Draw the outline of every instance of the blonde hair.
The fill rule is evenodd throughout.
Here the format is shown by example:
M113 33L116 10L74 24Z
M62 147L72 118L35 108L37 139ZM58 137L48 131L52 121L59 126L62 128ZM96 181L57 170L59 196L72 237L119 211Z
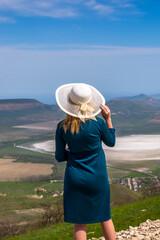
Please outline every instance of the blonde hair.
M63 127L65 134L67 130L68 129L70 128L72 134L76 133L76 135L79 131L80 126L81 122L80 118L76 117L66 114L66 118L62 121L61 126ZM90 119L91 118L85 118L84 121L86 121Z

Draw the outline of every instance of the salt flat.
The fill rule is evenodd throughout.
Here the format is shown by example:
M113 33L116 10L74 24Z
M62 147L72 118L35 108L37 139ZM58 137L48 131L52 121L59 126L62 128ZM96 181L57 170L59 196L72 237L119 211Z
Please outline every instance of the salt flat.
M106 158L109 160L132 160L136 161L141 160L160 160L160 135L131 135L127 136L117 137L115 146L113 148L109 147L107 147L104 143L103 145L104 151L105 149Z
M50 140L48 141L42 142L33 144L33 148L37 149L38 150L42 150L46 152L51 152L52 154L55 150L55 141L54 140Z
M114 147L109 147L104 144L105 143L102 144L106 155L107 160L160 160L160 135L128 135L130 136L126 136L116 137L116 143ZM49 140L51 141L47 141L33 144L31 150L33 149L36 151L40 151L53 153L55 150L55 141L53 140Z
M114 146L114 150L149 150L153 150L153 149L157 150L159 149L160 151L160 135L130 135L128 136L116 137L116 145ZM108 149L108 147L103 144L103 147Z

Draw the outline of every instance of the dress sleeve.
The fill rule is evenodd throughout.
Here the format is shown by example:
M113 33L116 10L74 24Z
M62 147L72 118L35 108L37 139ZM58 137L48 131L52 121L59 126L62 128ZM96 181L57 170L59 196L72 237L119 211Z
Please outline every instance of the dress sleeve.
M105 121L102 119L101 122L101 139L106 145L110 147L114 147L114 146L116 142L115 132L115 128L108 128L108 127Z
M55 137L55 157L58 162L62 162L67 161L68 157L68 153L67 155L68 151L64 148L66 148L66 143L62 137L62 131L60 131L59 126L58 124L57 127Z

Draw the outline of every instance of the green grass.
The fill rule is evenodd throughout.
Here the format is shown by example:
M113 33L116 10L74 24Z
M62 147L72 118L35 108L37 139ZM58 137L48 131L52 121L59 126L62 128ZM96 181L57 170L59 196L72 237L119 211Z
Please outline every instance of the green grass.
M132 160L128 161L124 160L126 161L108 161L108 174L109 178L113 178L132 177L149 177L158 176L160 172L160 160L155 160L149 161L151 160L143 161L136 161ZM139 173L138 168L142 168L144 167L149 169L145 172L140 172ZM137 168L137 172L136 170Z
M117 232L123 229L127 229L130 226L137 226L142 222L147 220L148 219L154 220L160 218L160 206L159 204L160 200L160 196L155 196L135 203L126 205L124 206L113 208L111 210L111 214L112 220L114 224L116 232ZM73 224L66 223L62 223L60 224L54 225L50 227L39 229L41 230L33 231L29 232L23 235L18 236L6 239L9 240L63 240L73 240ZM99 222L94 224L88 224L87 227L87 233L88 239L92 237L96 237L97 238L102 236L102 233ZM147 211L142 211L144 209ZM93 233L90 232L95 232Z
M152 171L152 175L153 174L157 176L160 176L160 167L155 169Z
M133 177L150 177L150 174L142 172L134 171L129 168L127 170L125 167L125 163L126 162L122 163L122 166L120 170L120 168L112 167L108 167L108 174L109 178L122 178L126 177L124 178ZM123 170L123 165L124 163L124 168Z
M22 196L30 194L34 194L35 193L34 189L37 187L42 187L50 191L56 191L54 190L62 191L63 187L63 183L57 182L52 183L48 182L0 182L0 192L2 193L6 193L8 197L18 196Z
M125 170L116 169L112 170L109 170L108 173L109 178L127 178L131 177L129 178L134 177L149 177L152 175L150 174L149 174L141 172L128 170L129 171ZM156 177L156 174L155 175Z
M32 182L34 183L26 182L0 182L0 192L7 195L5 196L7 197L0 197L0 216L7 216L11 219L14 219L13 218L17 220L15 215L16 215L14 211L17 210L29 209L34 208L42 208L42 205L46 203L52 203L57 199L52 197L52 193L54 193L57 189L60 193L63 189L63 183L59 182L54 183L46 182ZM37 187L42 187L49 191L49 195L50 197L39 199L35 199L26 197L26 195L31 195L35 194L35 193L34 189ZM42 192L37 194L41 195L44 193ZM24 215L23 220L26 219Z
M135 171L130 171L130 173L125 175L126 178L137 177L148 177L151 175L146 173Z
M12 144L8 144L3 147L0 148L0 157L4 157L5 155L17 158L20 160L21 159L24 159L24 161L21 160L23 162L25 161L25 157L27 159L33 157L33 158L37 157L42 158L53 159L53 155L42 153L32 151L24 149L23 149L16 147L13 146L13 142Z

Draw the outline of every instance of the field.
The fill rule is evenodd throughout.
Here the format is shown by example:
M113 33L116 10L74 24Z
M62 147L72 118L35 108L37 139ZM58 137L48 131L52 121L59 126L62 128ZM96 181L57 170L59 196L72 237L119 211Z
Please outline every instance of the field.
M19 148L14 146L16 145L20 145L26 143L33 144L40 141L48 140L54 138L54 133L45 132L45 133L38 135L34 136L36 135L31 136L26 139L11 141L0 143L0 165L4 164L3 165L3 176L5 176L4 182L5 181L6 181L10 172L12 173L12 180L18 181L18 179L21 180L30 180L27 178L31 178L36 181L38 180L37 177L45 179L63 179L63 177L65 165L64 163L60 164L55 160L54 155L55 154L46 154ZM11 162L11 160L6 161L10 161L10 165L8 165L5 169L4 162L7 166L7 163L4 159L14 159L14 162ZM2 178L1 176L1 180L3 181ZM33 166L33 171L32 169Z
M40 176L43 177L48 176L52 174L52 169L53 165L49 164L31 163L18 163L14 161L17 159L10 159L2 158L4 159L0 159L0 182L13 181L24 181L27 179L39 178Z
M149 177L160 176L160 160L135 161L133 160L125 161L121 161L107 160L108 172L109 179L110 178L117 178L122 177L120 178L129 177Z
M0 182L0 219L8 219L12 222L21 223L25 222L26 223L29 221L34 221L41 214L43 207L44 204L50 203L54 204L55 200L56 202L57 197L53 197L53 196L56 192L59 196L63 189L63 183L59 182L52 182L54 183L48 182ZM43 198L41 197L43 194Z

